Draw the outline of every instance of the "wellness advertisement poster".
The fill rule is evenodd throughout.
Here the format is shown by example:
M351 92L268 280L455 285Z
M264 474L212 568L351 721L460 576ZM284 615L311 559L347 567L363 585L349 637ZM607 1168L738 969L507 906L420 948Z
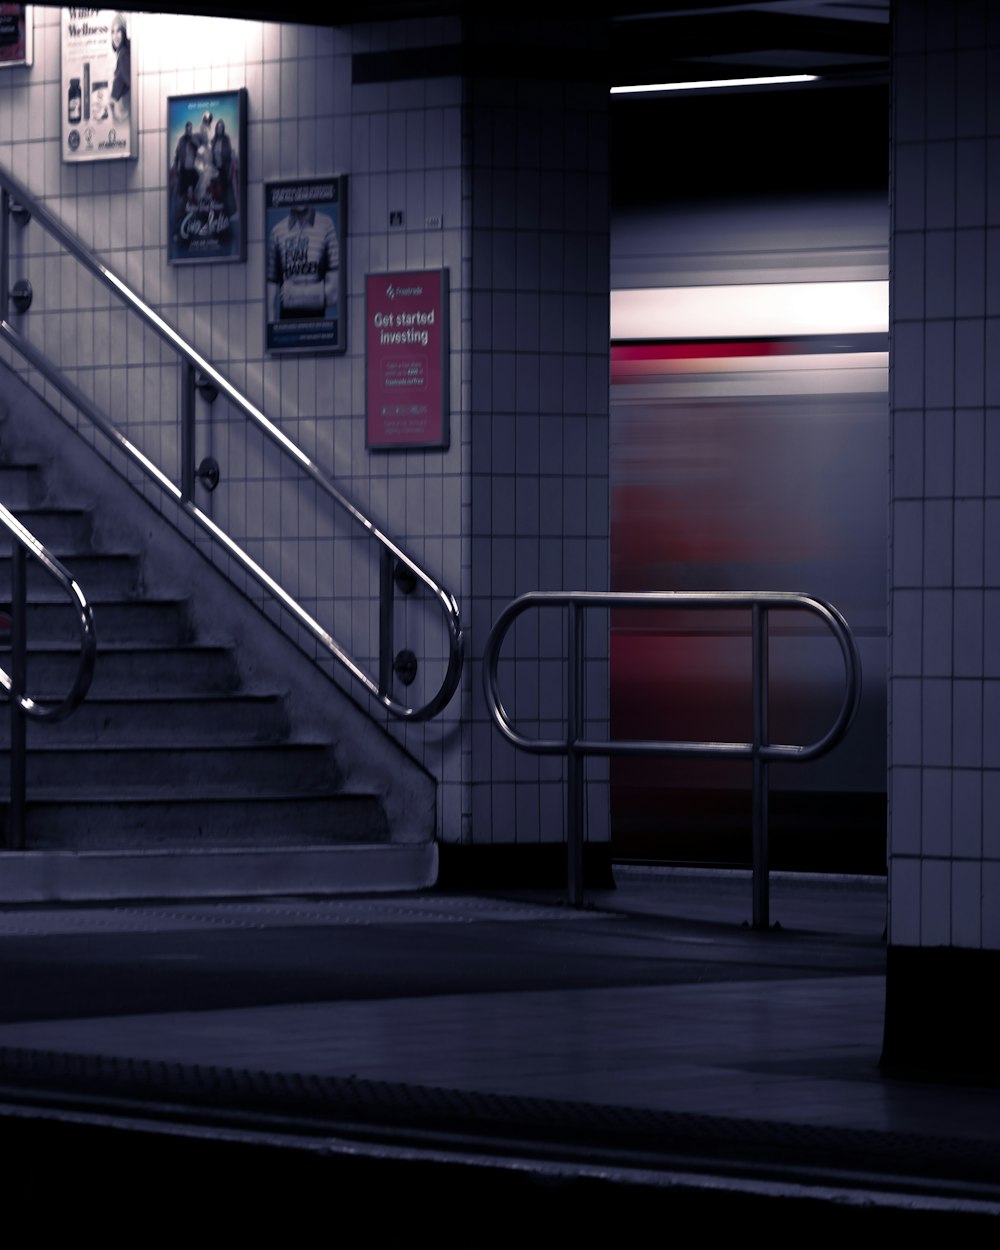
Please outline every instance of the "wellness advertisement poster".
M61 78L62 154L64 162L73 163L136 158L138 129L133 107L131 14L113 9L63 8L61 32Z

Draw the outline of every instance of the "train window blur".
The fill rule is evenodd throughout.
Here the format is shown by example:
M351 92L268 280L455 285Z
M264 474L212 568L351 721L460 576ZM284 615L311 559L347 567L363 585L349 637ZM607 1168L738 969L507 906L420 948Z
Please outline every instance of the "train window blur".
M831 755L809 764L772 766L772 867L882 873L885 864L886 582L888 447L888 307L887 100L879 92L795 96L659 103L645 115L639 103L612 107L611 563L613 589L795 590L829 600L844 613L858 640L863 666L863 702L850 735ZM749 614L616 614L612 624L612 733L619 737L744 740L751 736ZM612 769L612 842L617 858L746 865L750 861L749 766L740 762L615 760ZM835 716L843 685L838 647L813 619L789 612L771 618L771 741L806 743L820 737ZM658 130L673 137L650 163L648 137Z

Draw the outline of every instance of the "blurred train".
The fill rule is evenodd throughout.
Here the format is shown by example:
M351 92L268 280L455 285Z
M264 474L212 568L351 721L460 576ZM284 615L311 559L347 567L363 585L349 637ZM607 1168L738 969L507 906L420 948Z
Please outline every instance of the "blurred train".
M611 564L613 590L794 590L827 600L843 612L858 642L863 666L863 703L846 740L820 761L771 766L770 837L772 868L879 873L885 870L888 406L888 214L885 196L862 192L636 208L616 211L612 225L611 366ZM728 741L751 739L749 612L669 612L616 612L612 619L611 716L614 737ZM647 760L612 761L612 827L615 858L741 866L750 864L750 766L743 761ZM771 617L771 741L805 744L822 737L839 709L844 668L837 645L814 616L784 611Z

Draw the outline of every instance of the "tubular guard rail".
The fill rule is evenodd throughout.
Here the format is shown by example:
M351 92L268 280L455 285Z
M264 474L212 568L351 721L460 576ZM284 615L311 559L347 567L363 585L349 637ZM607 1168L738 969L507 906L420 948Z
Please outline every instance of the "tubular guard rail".
M34 367L166 493L270 594L393 716L412 721L428 721L447 705L459 686L464 660L464 640L457 601L335 487L316 464L186 341L34 199L8 172L0 168L0 232L0 336ZM373 677L279 584L193 502L195 477L212 474L203 464L196 473L193 459L195 391L213 387L226 398L303 472L351 521L366 531L380 547L380 585L379 672ZM183 452L180 489L120 432L92 401L8 323L9 273L9 220L13 214L23 223L32 218L106 288L174 350L185 369L181 437ZM394 585L404 583L407 577L418 580L439 603L448 633L449 656L444 678L436 693L420 708L396 702L390 693L394 669L392 650L392 601Z
M567 760L567 789L568 899L575 908L582 905L582 860L584 833L584 758L590 756L675 756L747 759L752 763L753 861L753 927L769 928L768 805L768 764L779 761L808 761L827 753L845 736L857 712L861 694L861 664L856 642L843 616L832 605L798 592L662 592L532 592L515 599L500 613L485 644L482 681L488 709L498 729L518 749L537 754L564 755ZM616 608L677 609L750 609L752 620L752 742L732 742L587 739L584 735L583 663L585 611ZM807 745L773 744L768 739L768 612L772 609L801 609L817 615L837 640L846 670L844 696L836 719L822 739ZM558 739L529 738L518 732L501 701L498 676L500 654L506 635L518 617L534 607L568 609L567 649L568 689L565 736Z
M80 705L90 688L96 661L96 639L91 608L78 584L64 566L0 503L0 521L13 540L11 547L11 608L10 613L11 673L0 668L0 684L7 693L11 713L10 772L10 802L6 844L8 849L22 849L24 842L24 820L26 793L26 718L54 722L65 719ZM80 636L80 654L75 680L69 692L59 703L42 705L27 694L27 610L26 565L30 554L65 592L74 611Z

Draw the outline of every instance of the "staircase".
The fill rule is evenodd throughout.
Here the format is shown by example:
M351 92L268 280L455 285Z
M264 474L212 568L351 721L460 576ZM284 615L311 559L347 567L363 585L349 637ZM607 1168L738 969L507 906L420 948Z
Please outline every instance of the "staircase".
M425 887L436 875L434 782L401 749L228 583L205 558L14 377L0 365L0 499L77 579L93 608L98 654L93 685L78 712L59 724L29 721L25 849L0 858L0 899L352 891ZM69 606L35 561L28 560L28 691L39 701L60 699L72 683L77 657L77 632ZM0 651L8 647L2 617L10 598L10 552L0 548ZM0 796L9 778L9 726L0 709Z

